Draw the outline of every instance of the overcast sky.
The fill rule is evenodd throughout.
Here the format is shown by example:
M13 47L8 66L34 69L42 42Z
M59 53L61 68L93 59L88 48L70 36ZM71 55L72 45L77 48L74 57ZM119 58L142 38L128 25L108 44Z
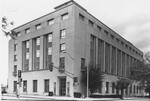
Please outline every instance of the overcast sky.
M74 0L78 3L83 7L90 13L108 26L134 45L142 51L145 52L150 51L150 0ZM16 27L27 22L51 12L55 10L53 8L69 0L1 0L1 5L0 5L2 12L2 16L7 16L7 17L10 21L14 21ZM1 32L0 37L0 64L1 72L0 74L1 82L6 84L7 82L8 68L8 39L10 38L6 38Z

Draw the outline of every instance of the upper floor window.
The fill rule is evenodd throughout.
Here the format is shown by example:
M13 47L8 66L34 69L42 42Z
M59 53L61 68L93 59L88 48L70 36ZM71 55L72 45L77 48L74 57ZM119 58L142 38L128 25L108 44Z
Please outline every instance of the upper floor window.
M52 55L52 47L48 47L48 55Z
M119 39L117 37L116 39L119 44Z
M79 14L79 19L80 19L84 21L84 17L85 18L82 14Z
M14 61L17 61L17 55L14 55Z
M123 44L125 43L121 42L122 45L125 45Z
M126 48L128 48L128 45L126 43Z
M107 36L108 35L108 31L104 30L104 32Z
M40 45L40 38L36 38L36 45Z
M29 41L26 41L26 48L29 48Z
M54 24L54 19L50 19L49 21L48 19L48 25L50 25Z
M65 38L66 32L66 30L64 29L60 31L60 39Z
M97 29L100 31L103 29L101 27L97 25Z
M65 20L69 18L68 13L66 13L61 16L63 21L64 20Z
M18 50L17 49L17 44L15 44L14 47L14 51Z
M85 67L85 58L81 58L81 69L84 69Z
M20 36L20 32L17 32L16 35L16 37L19 37Z
M40 50L36 50L36 57L40 57Z
M114 35L111 35L111 38L114 39Z
M61 44L60 45L60 52L66 51L65 50L65 43Z
M89 21L89 25L92 26L94 25L94 21L93 23L90 19Z
M37 30L41 28L41 24L37 24L36 27Z
M30 28L26 28L28 29L25 29L25 33L30 33Z
M14 72L17 73L17 65L14 65Z
M60 64L59 62L60 68L65 68L65 57L61 57L60 60Z
M52 42L52 33L51 33L49 34L48 35L48 42Z
M26 59L29 59L29 53L26 53Z

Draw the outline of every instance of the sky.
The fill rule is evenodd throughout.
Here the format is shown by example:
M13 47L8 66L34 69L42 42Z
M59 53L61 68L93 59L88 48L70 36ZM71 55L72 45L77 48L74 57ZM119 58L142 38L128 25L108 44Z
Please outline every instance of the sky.
M138 48L145 53L146 52L150 51L150 0L73 0L75 1L83 7L90 13L100 20L102 22L119 34ZM55 7L69 0L1 0L0 4L1 10L1 17L6 16L7 17L9 21L14 21L14 28L18 26L28 22L42 16L51 12L54 11L54 7ZM1 71L0 75L0 79L1 83L6 84L7 84L8 70L8 43L9 37L4 36L4 32L3 34L0 30L0 71Z

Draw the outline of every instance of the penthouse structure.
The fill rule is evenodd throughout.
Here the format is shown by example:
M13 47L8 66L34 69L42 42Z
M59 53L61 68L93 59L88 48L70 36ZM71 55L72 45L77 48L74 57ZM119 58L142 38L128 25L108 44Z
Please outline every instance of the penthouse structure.
M81 78L82 72L89 63L98 64L101 66L101 69L104 73L105 78L96 93L103 95L109 95L116 94L116 90L114 89L113 82L117 80L117 77L125 77L125 78L129 76L130 70L133 64L143 59L143 53L137 48L118 34L103 23L92 15L85 9L75 2L76 1L71 0L54 8L55 11L34 20L24 24L14 29L15 32L18 32L15 40L11 39L9 42L9 54L8 87L8 92L12 93L16 91L18 78L17 75L17 71L20 70L22 71L22 78L23 80L19 92L23 94L33 94L46 95L50 90L54 95L61 96L74 96L74 92L85 92L82 85ZM134 83L124 92L131 95L141 95L142 92L139 88L138 83ZM53 71L49 71L49 65L50 65L53 61L54 65Z

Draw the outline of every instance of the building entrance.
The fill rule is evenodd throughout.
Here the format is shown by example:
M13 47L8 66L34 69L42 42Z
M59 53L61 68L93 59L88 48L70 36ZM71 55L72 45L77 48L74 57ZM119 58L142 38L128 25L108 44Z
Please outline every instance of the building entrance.
M65 96L66 94L66 77L62 77L62 79L60 76L59 81L60 81L59 84L59 92L60 96Z

